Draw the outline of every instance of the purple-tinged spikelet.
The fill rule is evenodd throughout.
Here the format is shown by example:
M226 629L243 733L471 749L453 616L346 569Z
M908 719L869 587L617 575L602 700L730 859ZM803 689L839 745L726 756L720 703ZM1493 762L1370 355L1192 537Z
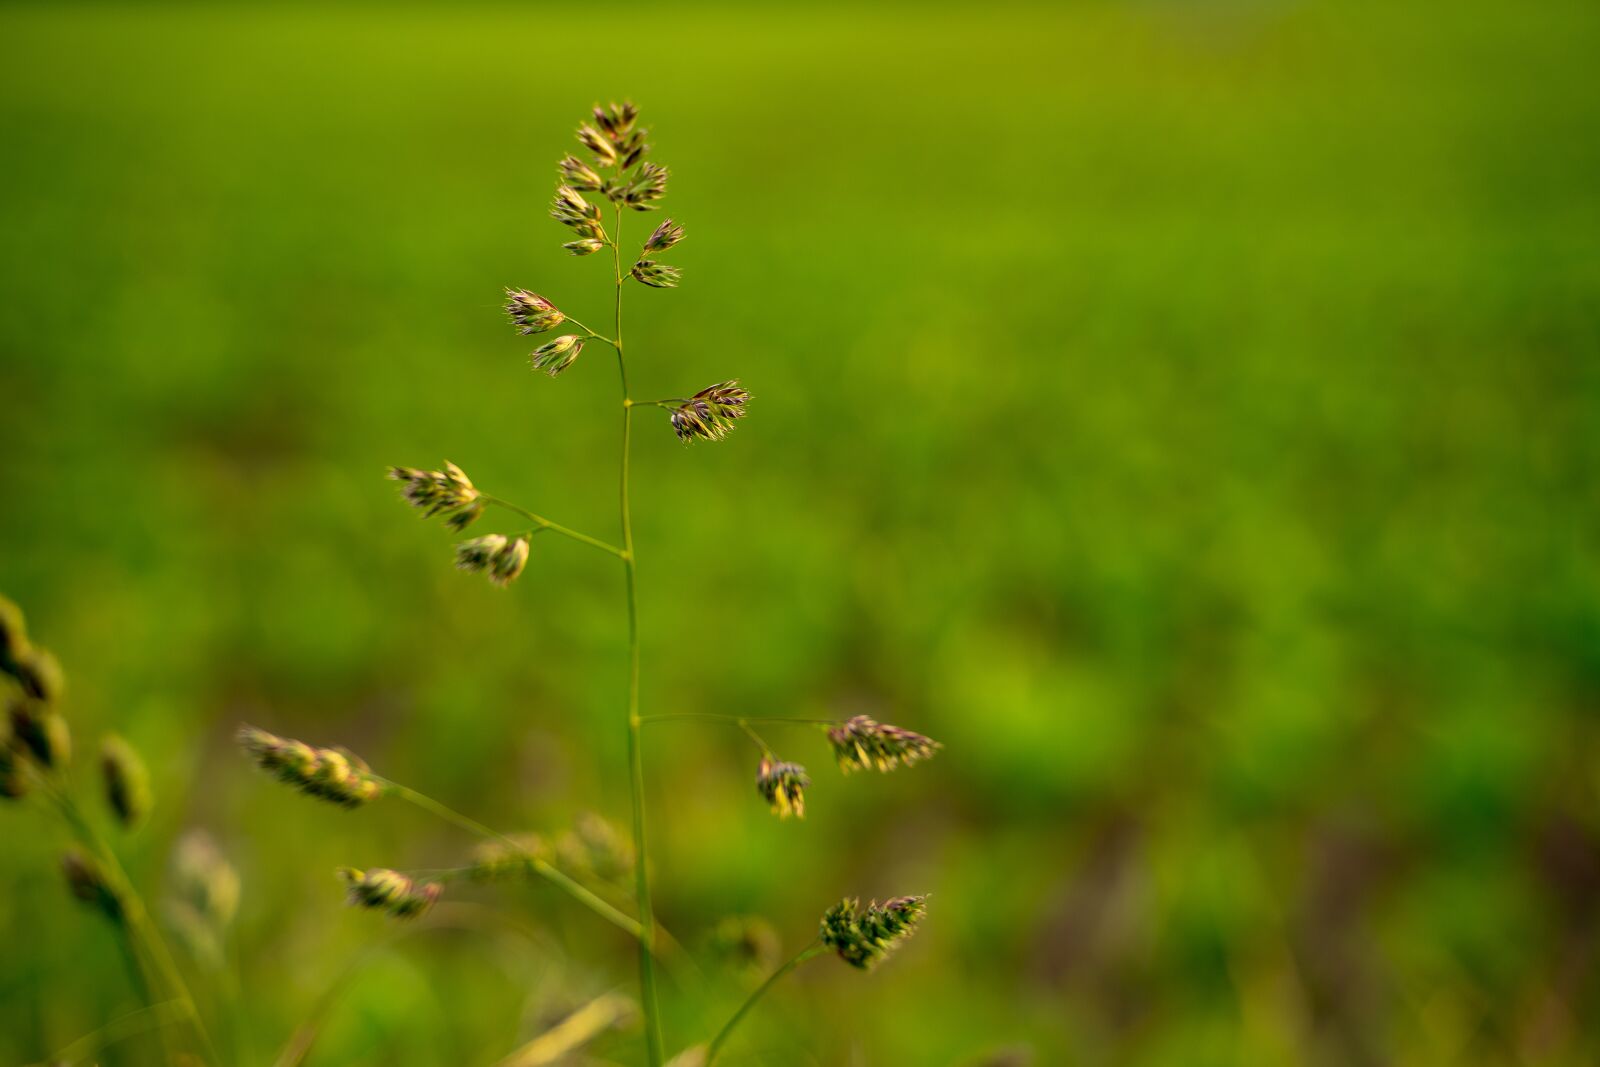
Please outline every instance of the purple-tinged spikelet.
M805 811L804 789L811 784L803 766L790 762L775 762L764 757L759 764L756 782L758 792L768 803L772 811L784 820L792 816L803 819Z
M666 195L666 187L670 172L667 167L653 163L645 163L639 170L633 180L620 190L620 196L612 196L638 211L649 211L655 209L655 203Z
M734 421L744 417L750 394L739 386L738 380L729 380L699 391L687 401L671 409L671 424L678 437L685 441L696 439L721 440L732 430Z
M875 901L862 908L857 899L846 898L828 910L822 919L819 935L822 942L848 964L863 970L870 970L883 960L898 944L910 937L926 912L926 896L905 896L891 899L880 905Z
M417 883L407 876L393 870L378 868L364 871L349 867L339 869L337 873L349 888L349 901L352 906L384 911L399 920L418 917L430 909L441 894L443 888L437 883Z
M100 756L102 775L106 791L107 802L119 824L128 829L137 826L148 812L152 803L148 772L142 759L134 748L119 736L109 735L103 739Z
M238 742L261 768L272 773L281 781L308 795L349 808L357 807L374 799L381 794L381 787L364 761L348 752L329 748L316 748L296 740L284 738L247 725L241 727L237 735Z
M610 138L592 126L585 124L578 128L576 135L580 144L594 154L597 164L603 168L609 168L617 164L618 158L616 146Z
M506 311L513 324L519 327L519 332L525 336L546 332L565 321L565 315L547 298L527 290L506 288L507 300Z
M554 378L572 365L581 353L584 343L583 338L576 335L562 335L536 349L530 357L534 369L544 371Z
M559 222L574 230L580 237L604 240L605 234L600 219L600 207L586 200L578 191L569 186L559 186L552 202L551 216Z
M685 232L683 226L674 224L673 219L669 218L661 223L646 241L643 247L645 253L664 251L678 243L683 239Z
M931 757L943 745L920 734L891 725L881 724L864 715L858 715L828 730L828 736L842 771L848 773L857 770L872 770L887 772L902 764L907 766Z
M462 469L447 460L442 471L432 471L403 467L390 467L386 477L401 483L402 497L429 517L442 513L450 513L471 507L479 501L480 495Z

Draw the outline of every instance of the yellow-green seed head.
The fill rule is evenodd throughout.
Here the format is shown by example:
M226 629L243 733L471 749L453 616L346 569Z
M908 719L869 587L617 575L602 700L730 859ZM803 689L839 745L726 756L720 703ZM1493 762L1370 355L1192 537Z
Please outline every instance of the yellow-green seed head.
M874 901L863 909L857 899L845 899L828 910L822 920L819 933L820 940L849 964L863 970L871 970L912 934L926 913L926 896L906 896L891 899L880 905Z
M442 888L436 883L427 883L419 886L410 878L396 871L381 868L365 870L341 867L337 873L349 888L349 901L353 906L386 911L395 918L404 919L417 917L426 912L438 898Z
M679 268L647 259L641 259L633 265L629 273L634 279L647 286L657 288L677 288L683 274Z
M297 740L284 738L250 726L241 726L237 736L238 742L254 759L261 768L270 772L281 781L310 796L349 808L357 807L379 797L382 788L364 761L345 750L313 747Z
M552 302L540 295L526 290L507 288L506 311L513 324L519 327L519 332L524 336L545 332L565 321L565 315Z
M476 881L489 882L502 880L524 875L532 859L548 859L549 848L538 834L516 834L505 840L490 840L483 842L474 850L469 874Z
M391 479L401 483L402 497L429 517L443 513L452 513L479 504L481 495L461 468L446 460L441 471L432 471L403 467L390 467L386 475Z
M901 765L908 766L931 757L943 745L920 734L891 725L881 724L864 715L858 715L828 730L828 736L842 771L848 773L858 770L873 770L885 773Z
M576 157L569 154L560 161L559 168L562 184L579 191L598 191L602 188L603 180L600 175Z
M803 818L805 811L804 789L811 784L803 766L790 762L776 762L764 757L759 764L756 782L758 792L767 802L773 812L783 819L791 817Z
M606 242L596 238L586 238L566 243L562 247L575 256L587 256L599 251L606 247Z
M657 252L667 250L682 240L685 232L681 225L675 225L672 219L668 218L661 223L647 240L643 247L644 253Z
M138 825L149 811L152 803L148 771L138 752L119 736L109 735L102 742L100 763L108 804L117 820L125 828L130 829Z

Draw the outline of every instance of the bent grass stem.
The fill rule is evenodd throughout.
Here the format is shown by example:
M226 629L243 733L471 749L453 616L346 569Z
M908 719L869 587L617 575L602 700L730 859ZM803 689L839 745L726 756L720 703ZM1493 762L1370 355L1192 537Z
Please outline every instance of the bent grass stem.
M803 963L828 951L820 942L814 941L798 954L780 967L761 984L741 1005L713 1039L707 1049L704 1067L711 1067L718 1053L737 1025L758 1001L780 980Z

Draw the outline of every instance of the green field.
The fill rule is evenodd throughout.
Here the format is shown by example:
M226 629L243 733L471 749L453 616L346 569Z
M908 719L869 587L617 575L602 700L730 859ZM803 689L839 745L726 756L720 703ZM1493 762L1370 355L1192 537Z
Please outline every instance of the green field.
M91 779L95 735L118 728L151 763L158 807L123 853L158 902L174 840L204 827L243 876L227 979L196 973L208 1011L230 1018L240 1064L266 1067L331 986L339 991L308 1065L486 1065L590 998L636 987L631 942L548 887L452 888L448 910L409 931L343 906L335 866L449 867L471 839L398 803L344 813L283 792L233 747L239 721L362 752L377 768L503 829L559 829L587 811L626 825L625 622L617 562L551 536L509 591L451 569L449 533L401 506L383 468L456 462L490 490L608 539L616 531L616 371L598 343L557 381L535 374L499 308L505 285L536 288L591 325L610 316L608 263L565 257L546 206L572 130L596 100L632 97L673 175L666 212L687 226L681 290L628 292L629 371L641 396L674 396L737 375L755 399L727 442L680 445L662 416L637 419L633 474L646 711L833 717L865 713L939 738L936 760L889 776L841 776L807 727L774 727L768 740L813 771L805 822L778 822L754 794L751 744L717 724L660 724L646 734L657 909L706 970L665 984L669 1047L705 1039L747 988L703 947L722 916L765 915L794 952L838 897L933 893L925 929L871 976L820 959L762 1002L728 1051L725 1067L1035 1067L1573 1065L1600 1059L1600 6L1580 1L1146 2L975 6L7 5L0 15L0 585L66 665L80 779ZM69 899L55 867L63 836L25 804L0 811L0 1064L33 1063L138 1004L109 928ZM579 1064L642 1063L637 1028L604 1037ZM94 1058L106 1067L160 1062L148 1035Z

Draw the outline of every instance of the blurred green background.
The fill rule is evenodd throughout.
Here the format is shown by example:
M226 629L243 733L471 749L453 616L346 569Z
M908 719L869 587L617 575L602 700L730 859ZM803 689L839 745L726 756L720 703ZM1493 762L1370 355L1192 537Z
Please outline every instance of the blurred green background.
M933 892L925 930L875 975L817 960L756 1010L727 1065L1589 1064L1600 1058L1600 607L1595 465L1600 456L1600 9L1590 2L1306 3L1243 1L959 6L7 6L0 13L0 583L67 667L82 779L98 732L121 729L152 763L159 808L124 853L156 901L182 832L204 827L241 873L245 892L231 944L247 1064L266 1064L331 985L339 991L311 1064L489 1064L587 998L634 983L628 940L546 887L452 888L453 909L409 932L343 906L334 866L450 867L472 842L402 804L343 812L291 795L251 769L230 740L239 720L363 753L377 768L504 829L558 830L586 810L625 824L623 599L614 560L550 537L509 592L450 568L450 534L400 505L383 467L457 461L486 489L605 538L615 531L616 373L599 345L556 382L535 374L498 308L503 285L534 287L594 326L608 320L608 263L565 258L546 204L573 128L594 101L632 96L673 179L665 209L688 227L680 291L628 290L634 392L669 397L736 375L755 393L751 416L726 443L680 446L661 417L640 421L634 458L646 712L880 717L945 742L933 763L884 777L840 777L813 732L775 726L768 740L814 775L806 821L778 823L754 796L752 746L717 724L651 726L647 752L659 913L707 969L668 988L670 1046L705 1038L748 987L700 949L721 916L766 915L793 952L839 896ZM32 1062L137 1005L108 927L67 898L54 863L63 838L39 809L8 803L0 816L0 1063ZM587 1063L638 1063L638 1030L603 1038ZM143 1037L97 1056L106 1065L156 1062ZM228 983L197 972L209 1003Z

